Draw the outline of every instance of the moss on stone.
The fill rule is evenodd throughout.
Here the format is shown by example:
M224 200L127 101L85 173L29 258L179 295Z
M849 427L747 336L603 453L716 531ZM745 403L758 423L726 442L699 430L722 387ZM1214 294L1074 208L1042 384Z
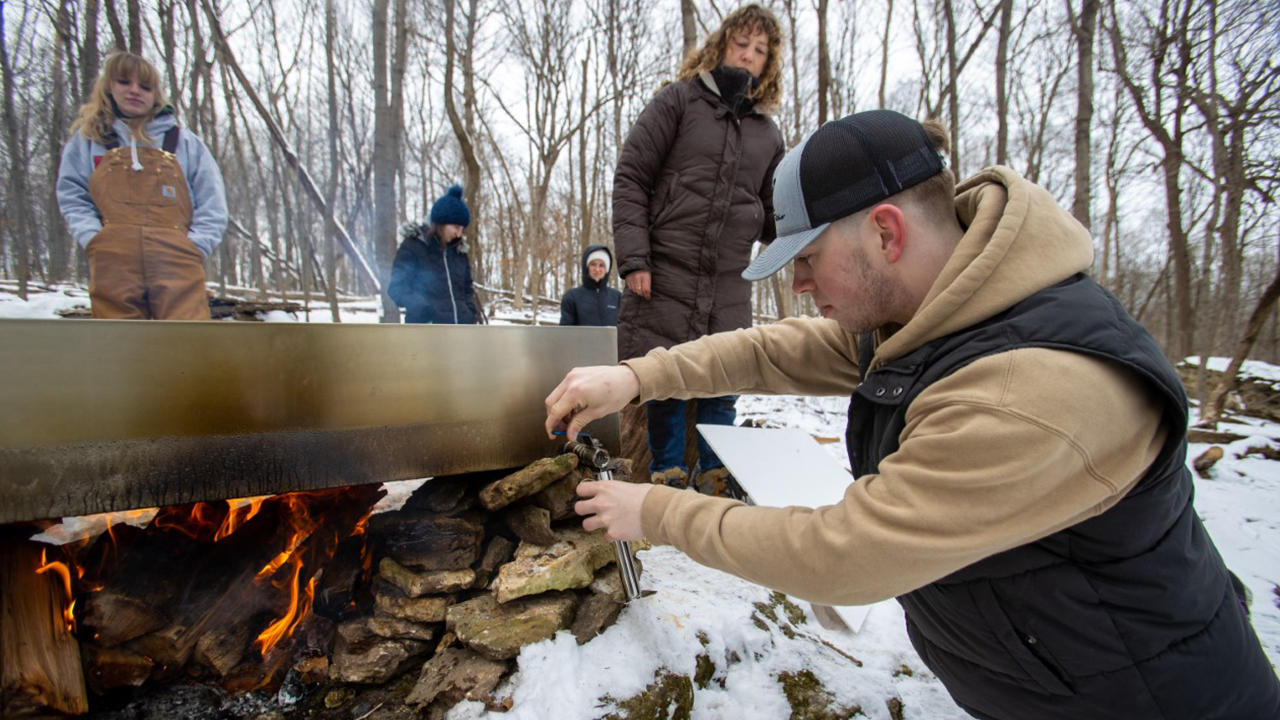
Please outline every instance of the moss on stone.
M715 664L707 654L699 654L696 659L696 671L693 679L695 686L699 689L706 689L714 676L717 668Z
M902 676L913 677L915 672L907 664L901 664L893 673L893 677L898 677Z
M607 697L603 699L616 707L618 711L605 716L607 720L690 720L694 697L694 686L689 677L670 673L661 673L655 676L655 680L641 693L620 701Z
M837 705L832 694L826 689L814 674L808 670L801 670L793 673L782 673L777 677L791 708L790 720L846 720L863 715L861 707Z
M779 592L775 592L771 594L771 599L774 604L782 609L783 613L789 622L793 625L801 625L806 624L807 620L805 612L788 597L784 594Z
M889 712L891 720L905 720L905 706L902 700L896 696L886 701L887 708Z
M805 613L784 594L779 592L772 592L768 603L758 602L753 605L756 611L752 619L754 624L767 632L769 628L764 622L764 618L776 625L783 634L790 639L794 639L798 636L793 626L806 623Z

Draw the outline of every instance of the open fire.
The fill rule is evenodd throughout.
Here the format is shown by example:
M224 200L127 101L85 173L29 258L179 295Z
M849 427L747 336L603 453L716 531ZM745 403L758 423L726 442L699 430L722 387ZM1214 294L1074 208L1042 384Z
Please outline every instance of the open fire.
M49 594L44 631L61 637L63 658L45 674L52 687L33 701L74 714L121 707L163 696L167 688L216 686L225 698L256 689L276 698L281 687L377 687L420 666L418 683L403 701L435 717L464 697L502 707L493 692L523 646L568 628L584 643L615 620L627 595L613 563L614 547L601 535L584 533L572 508L577 484L588 477L573 454L540 460L525 469L436 478L421 486L398 510L372 513L385 491L376 485L169 507L96 517L99 528L92 536L34 550L25 575ZM62 687L59 679L75 674L84 701L55 704L61 696L75 697L75 687Z

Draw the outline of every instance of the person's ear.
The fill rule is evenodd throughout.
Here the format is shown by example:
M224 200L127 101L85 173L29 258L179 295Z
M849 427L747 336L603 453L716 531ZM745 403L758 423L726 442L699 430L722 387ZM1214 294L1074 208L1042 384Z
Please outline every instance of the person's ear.
M901 257L905 250L908 239L906 218L901 208L887 203L882 203L871 210L869 219L878 237L880 249L887 263L896 263Z

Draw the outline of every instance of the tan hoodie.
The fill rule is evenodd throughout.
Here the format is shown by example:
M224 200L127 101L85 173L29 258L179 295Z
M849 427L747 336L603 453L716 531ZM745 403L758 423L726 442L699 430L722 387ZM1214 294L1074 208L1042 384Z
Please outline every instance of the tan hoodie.
M850 484L840 504L812 509L756 507L659 486L649 492L642 509L643 530L651 542L674 545L697 561L808 600L830 604L865 604L907 593L992 554L1036 540L1107 510L1123 497L1155 459L1166 436L1158 394L1126 369L1069 350L1016 349L981 359L926 388L909 407L898 451L883 459L877 473ZM912 320L877 346L872 367L906 354L927 342L971 326L1091 266L1092 244L1088 233L1043 190L1005 167L986 168L957 187L956 211L967 231ZM641 380L639 401L744 393L849 395L859 380L856 340L832 321L807 318L715 335L625 362Z

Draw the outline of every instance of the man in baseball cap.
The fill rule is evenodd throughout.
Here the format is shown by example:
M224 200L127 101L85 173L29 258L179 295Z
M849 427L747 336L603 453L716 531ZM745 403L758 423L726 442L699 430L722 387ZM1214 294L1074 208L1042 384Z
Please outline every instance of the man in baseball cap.
M605 482L579 485L585 529L604 529L609 537L673 545L700 562L815 603L857 606L895 597L904 608L909 636L920 656L964 710L980 718L1280 718L1280 685L1250 624L1245 600L1195 512L1186 457L1187 397L1155 339L1086 274L1094 257L1090 234L1044 190L1003 167L988 167L957 186L943 158L949 144L942 125L876 110L826 123L786 155L776 170L774 198L778 237L743 273L761 279L794 262L793 290L810 294L824 318L801 318L710 336L613 366L574 369L547 399L547 430L565 428L571 438L587 423L633 402L754 392L851 396L846 444L854 479L840 504L818 508L757 507L654 485Z

